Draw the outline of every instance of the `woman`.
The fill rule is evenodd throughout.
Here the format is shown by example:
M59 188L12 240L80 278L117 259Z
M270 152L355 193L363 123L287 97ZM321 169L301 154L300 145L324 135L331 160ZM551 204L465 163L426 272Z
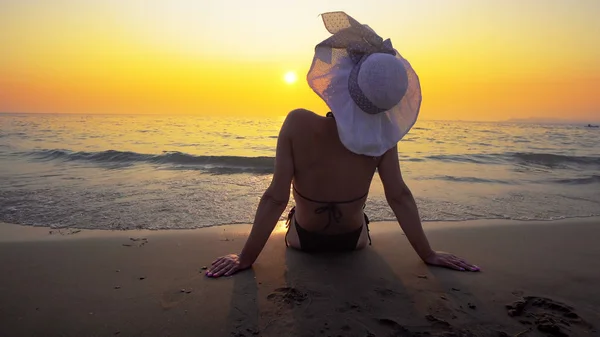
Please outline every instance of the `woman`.
M309 85L330 106L331 112L322 117L306 110L295 110L288 115L281 128L277 143L274 174L270 185L261 198L250 235L240 255L232 254L218 258L207 271L207 276L213 277L228 276L252 266L263 248L288 202L292 183L296 205L288 216L288 231L285 239L288 246L308 252L344 251L364 248L370 241L368 233L368 217L362 212L372 179L377 169L383 184L386 198L409 241L420 258L427 264L465 271L479 271L479 267L451 254L432 250L424 233L415 201L401 174L398 155L397 144L416 122L421 101L419 80L408 62L393 48L389 39L384 41L369 27L361 24L343 12L323 13L324 24L332 36L317 45L312 65L307 77Z

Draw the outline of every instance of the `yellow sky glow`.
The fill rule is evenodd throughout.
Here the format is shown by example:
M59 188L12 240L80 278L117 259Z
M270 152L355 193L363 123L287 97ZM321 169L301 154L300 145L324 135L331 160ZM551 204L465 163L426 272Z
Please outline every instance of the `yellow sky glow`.
M277 116L297 107L305 107L323 114L327 108L306 84L305 76L312 60L314 45L329 36L317 14L341 9L393 41L394 46L410 61L420 77L423 91L422 119L497 120L534 117L600 120L600 21L596 19L600 6L598 0L552 0L506 1L478 0L384 1L264 0L148 1L0 0L0 112L117 113ZM298 81L292 86L282 80L291 69L297 73Z

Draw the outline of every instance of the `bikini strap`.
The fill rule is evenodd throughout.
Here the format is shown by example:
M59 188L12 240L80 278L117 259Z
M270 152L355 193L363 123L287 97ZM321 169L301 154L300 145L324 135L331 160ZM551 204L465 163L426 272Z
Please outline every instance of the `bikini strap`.
M293 206L290 210L287 217L286 226L287 230L285 236L284 235L284 240L286 247L289 247L287 239L289 233L290 227L290 223L292 218L295 213L295 206Z
M343 201L337 201L333 202L329 201L321 201L312 199L305 196L300 193L295 186L293 184L293 188L296 193L301 197L306 200L317 203L328 204L340 204L351 203L362 199L368 195L368 190L366 193L359 197L351 200Z
M372 241L371 239L369 225L370 221L368 217L365 213L363 213L365 221L366 229L367 227L367 232L369 243L369 245L372 245ZM364 210L364 207L363 208Z

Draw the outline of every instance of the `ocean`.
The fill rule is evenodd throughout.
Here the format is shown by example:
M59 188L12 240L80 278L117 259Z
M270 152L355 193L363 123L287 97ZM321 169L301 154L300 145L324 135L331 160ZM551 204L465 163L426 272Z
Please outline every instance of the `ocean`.
M270 182L278 130L284 118L243 118L184 116L147 116L40 114L0 114L0 222L59 228L119 229L177 229L252 222L259 199ZM457 221L483 219L548 220L600 215L600 129L577 125L436 121L420 120L399 144L400 163L404 178L416 198L422 219L426 221ZM365 210L373 221L396 220L385 199L381 182L376 173Z

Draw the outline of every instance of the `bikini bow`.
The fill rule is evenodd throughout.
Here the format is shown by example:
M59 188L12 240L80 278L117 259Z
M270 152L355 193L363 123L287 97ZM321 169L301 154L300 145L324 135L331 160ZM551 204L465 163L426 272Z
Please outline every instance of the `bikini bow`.
M325 212L328 212L329 219L327 224L324 229L327 229L330 225L332 221L333 220L339 223L343 215L336 203L329 203L324 206L318 207L315 211L316 214L321 214Z

